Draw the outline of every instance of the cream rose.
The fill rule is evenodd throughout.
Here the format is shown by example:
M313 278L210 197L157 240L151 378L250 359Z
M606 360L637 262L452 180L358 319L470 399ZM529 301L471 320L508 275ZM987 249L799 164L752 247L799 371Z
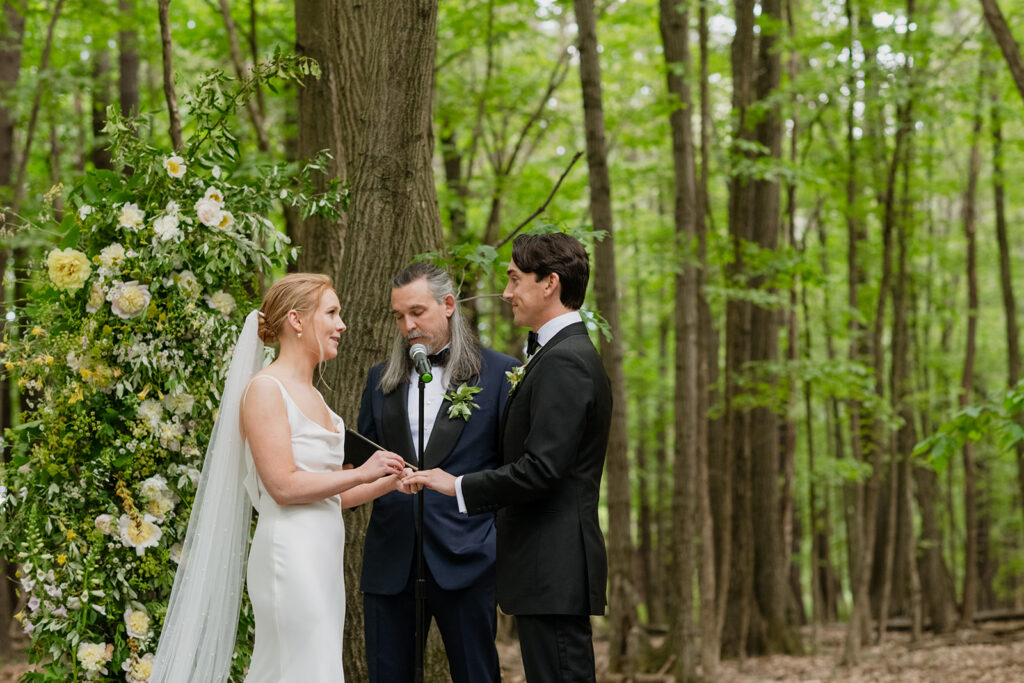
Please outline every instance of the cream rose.
M112 304L112 313L123 319L130 319L142 315L148 307L152 298L147 285L139 285L137 280L125 283L120 283L112 289L108 296Z
M92 269L88 259L84 253L67 247L65 250L55 249L49 252L47 259L50 279L56 287L70 291L76 291L82 287L90 276Z
M105 643L98 643L80 642L77 651L77 657L79 662L85 671L91 674L100 673L106 673L105 666L112 656L113 652L113 646Z
M127 257L125 248L119 243L113 243L101 250L98 259L99 264L104 267L110 269L117 268Z

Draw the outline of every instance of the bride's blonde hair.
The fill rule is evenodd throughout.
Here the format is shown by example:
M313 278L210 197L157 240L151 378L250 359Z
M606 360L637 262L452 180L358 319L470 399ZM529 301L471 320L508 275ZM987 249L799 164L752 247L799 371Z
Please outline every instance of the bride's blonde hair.
M266 345L278 342L289 312L294 310L301 315L315 310L324 292L333 288L333 282L329 276L315 273L294 273L285 276L273 283L264 297L258 315L259 319L258 336Z

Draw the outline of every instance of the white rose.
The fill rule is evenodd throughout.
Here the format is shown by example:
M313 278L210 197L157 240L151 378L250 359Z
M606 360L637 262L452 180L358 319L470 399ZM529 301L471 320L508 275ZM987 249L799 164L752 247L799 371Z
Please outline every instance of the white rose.
M138 208L137 204L127 202L122 205L119 220L119 226L136 232L143 224L146 213Z
M179 415L191 413L194 405L194 397L190 394L186 392L183 392L172 395L167 395L164 399L164 404L167 409L174 413Z
M95 518L94 523L95 527L103 533L107 535L112 535L116 530L116 522L114 517L109 514L100 514Z
M209 227L217 227L223 219L222 205L218 202L209 198L204 198L197 201L194 207L198 218L200 222Z
M165 495L170 492L166 479L161 475L157 474L152 476L141 482L140 487L141 493L148 498L151 499Z
M230 315L235 308L236 304L234 297L228 293L223 291L219 291L209 296L206 300L207 304L212 308L216 310L226 317Z
M112 313L123 319L131 319L142 315L148 307L152 299L152 295L149 290L147 285L139 285L137 281L124 283L117 283L107 295L112 304Z
M164 215L154 221L153 226L155 234L164 242L173 240L180 243L185 234L178 228L179 220L175 215Z
M105 665L109 660L113 653L113 646L105 643L96 643L80 642L77 651L77 658L85 671L92 674L99 673L106 673Z

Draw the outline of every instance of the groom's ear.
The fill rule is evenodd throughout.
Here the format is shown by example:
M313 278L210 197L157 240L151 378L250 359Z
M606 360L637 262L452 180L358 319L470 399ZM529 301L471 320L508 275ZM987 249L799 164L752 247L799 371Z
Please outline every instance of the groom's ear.
M546 298L553 296L560 297L560 290L561 288L560 277L557 273L553 272L544 277L544 287L543 292Z

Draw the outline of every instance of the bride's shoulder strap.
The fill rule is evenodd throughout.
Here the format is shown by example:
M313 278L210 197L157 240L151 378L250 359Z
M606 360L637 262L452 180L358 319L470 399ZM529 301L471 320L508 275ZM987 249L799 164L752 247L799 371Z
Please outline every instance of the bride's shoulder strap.
M250 380L243 393L241 404L244 406L249 389L255 381L264 378L269 379L276 383L281 390L283 395L287 395L286 391L282 382L275 377L269 374L257 374Z

